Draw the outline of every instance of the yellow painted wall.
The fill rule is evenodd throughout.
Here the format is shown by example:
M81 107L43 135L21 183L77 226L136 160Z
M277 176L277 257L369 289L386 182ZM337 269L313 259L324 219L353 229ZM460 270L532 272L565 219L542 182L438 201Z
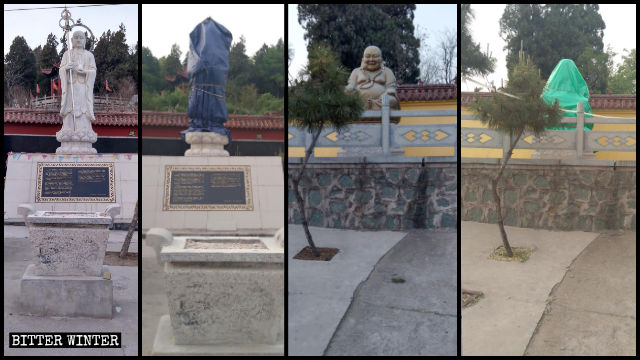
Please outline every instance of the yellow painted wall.
M400 102L401 110L457 110L457 99L451 100L419 101ZM456 150L451 146L445 147L423 147L413 148L409 147L405 148L405 156L453 156ZM457 124L457 116L443 116L441 117L402 117L399 122L400 125L429 124ZM315 147L313 157L336 157L340 147ZM288 147L288 157L304 157L304 147Z
M457 110L457 100L453 100L416 101L402 102L401 101L400 106L402 110ZM444 116L440 117L402 117L398 124L401 125L430 124L456 124L457 118L456 116Z
M462 147L461 153L461 157L466 158L502 158L502 150L498 149ZM608 151L598 151L596 154L596 159L601 160L636 161L636 152ZM636 118L636 113L635 109L594 109L593 114L611 117ZM593 131L621 131L636 132L636 124L594 124ZM461 120L461 127L472 128L487 128L478 120ZM532 151L526 151L515 149L513 157L516 158L527 159L531 157ZM473 114L468 107L464 106L461 111L463 115L471 115Z

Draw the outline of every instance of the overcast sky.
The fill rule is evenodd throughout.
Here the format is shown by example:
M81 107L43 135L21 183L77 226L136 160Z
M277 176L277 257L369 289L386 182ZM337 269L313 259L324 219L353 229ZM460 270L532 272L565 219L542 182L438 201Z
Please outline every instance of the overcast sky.
M474 12L475 18L471 25L472 35L475 42L479 42L484 52L488 42L490 51L497 60L496 68L493 74L488 76L489 81L493 81L495 85L501 85L501 79L507 80L506 59L506 53L503 49L505 45L499 34L499 21L504 11L505 5L486 4L476 5L471 4L471 8ZM613 62L619 65L624 48L630 50L636 47L636 4L617 5L611 4L600 4L600 13L606 25L603 42L606 50L608 44L617 55ZM478 85L463 81L461 91L472 91Z
M414 27L426 31L428 36L427 44L433 49L440 39L442 32L448 29L457 33L457 5L453 4L417 4L414 14ZM289 70L289 74L296 77L299 72L307 63L307 58L306 43L304 39L304 30L298 22L297 4L288 4L288 37L289 47L294 48L294 57Z
M213 5L150 5L142 4L142 44L151 50L154 56L158 58L169 54L173 43L177 43L182 51L182 60L189 49L189 33L202 21L209 17L226 27L233 34L233 43L239 41L241 35L245 36L247 56L253 56L263 44L275 45L280 38L284 39L284 13L285 9L283 4L267 5L269 4L231 5L218 4Z
M49 7L60 6L65 4L4 4L4 54L6 55L15 37L19 35L24 37L32 49L39 45L44 46L49 33L53 33L59 42L64 32L58 25L63 9ZM78 19L92 30L97 39L108 30L117 31L121 23L125 24L127 44L131 47L135 45L138 39L138 4L90 7L74 7L82 4L70 4L71 18L77 21ZM8 11L10 9L41 8L48 7L47 9ZM63 47L59 44L58 51Z

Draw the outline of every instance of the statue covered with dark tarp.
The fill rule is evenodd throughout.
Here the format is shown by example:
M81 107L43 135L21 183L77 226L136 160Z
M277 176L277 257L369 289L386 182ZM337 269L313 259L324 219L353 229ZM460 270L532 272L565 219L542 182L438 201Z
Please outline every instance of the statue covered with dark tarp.
M200 132L204 133L208 132L220 134L227 138L225 144L231 140L230 131L223 126L228 116L225 98L225 90L229 65L229 52L232 40L232 35L229 30L209 17L199 24L195 28L190 34L190 45L187 71L191 89L188 100L188 115L190 120L188 129L181 132L181 136L194 147L191 140L197 138L204 138L204 134L188 136L189 133Z

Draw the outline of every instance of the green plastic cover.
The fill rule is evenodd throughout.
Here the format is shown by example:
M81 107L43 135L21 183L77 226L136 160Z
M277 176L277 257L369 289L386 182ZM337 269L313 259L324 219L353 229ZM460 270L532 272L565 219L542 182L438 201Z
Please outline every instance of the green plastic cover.
M593 113L589 103L589 92L587 84L573 61L569 59L562 59L555 67L550 76L541 95L546 104L552 105L557 98L559 106L563 109L576 111L578 102L583 102L585 113ZM572 124L564 123L549 129L575 129L575 123ZM564 112L564 117L576 117L576 113L572 112ZM593 128L593 123L585 124L585 130ZM585 114L585 118L592 118L592 116Z

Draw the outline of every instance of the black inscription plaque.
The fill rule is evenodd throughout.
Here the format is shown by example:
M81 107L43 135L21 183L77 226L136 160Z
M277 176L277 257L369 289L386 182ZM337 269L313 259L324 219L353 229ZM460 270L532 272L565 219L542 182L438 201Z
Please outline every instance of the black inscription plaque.
M165 189L163 210L232 210L253 210L250 170L250 166L189 166L167 165L165 176Z
M113 163L48 163L40 162L38 165L38 172L36 196L36 202L115 202Z

